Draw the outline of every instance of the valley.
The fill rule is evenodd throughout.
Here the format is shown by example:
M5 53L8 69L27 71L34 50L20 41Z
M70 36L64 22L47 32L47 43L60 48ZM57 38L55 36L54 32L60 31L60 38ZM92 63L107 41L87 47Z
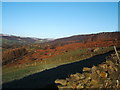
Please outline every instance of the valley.
M4 40L2 41L3 45L3 52L2 50L3 55L2 58L3 58L2 62L3 66L3 72L2 70L3 77L2 75L3 81L3 87L7 85L9 86L7 87L14 87L16 82L17 84L24 82L28 83L27 82L32 79L29 78L32 77L35 75L39 75L41 76L34 79L33 80L33 81L36 80L40 83L39 79L43 79L40 77L43 77L42 74L37 74L46 72L48 73L45 75L53 73L50 76L51 78L53 74L54 74L59 72L60 76L58 74L58 77L54 75L51 83L45 84L45 86L41 84L41 87L46 87L46 85L53 84L53 79L55 82L55 79L59 78L63 78L61 74L65 75L60 71L54 70L65 65L65 67L68 66L70 67L66 69L69 71L70 68L70 72L66 72L65 77L68 75L79 72L79 71L80 70L79 67L82 68L86 65L88 65L88 68L90 64L91 68L93 65L98 65L98 63L102 63L105 59L105 57L112 53L114 53L114 47L115 45L118 50L120 47L120 32L104 32L106 33L102 33L83 35L79 35L63 38L47 41L39 43L34 42L30 43L27 40L26 42L28 43L19 43L19 45L8 42L9 39L8 37L6 41L7 43L6 45L4 42ZM67 71L66 70L64 67L59 70ZM76 63L74 66L69 66L69 64L73 64ZM30 85L33 83L31 82L27 84ZM37 84L36 84L35 86L33 85L34 89ZM71 68L73 67L72 71L71 72ZM21 87L22 84L20 84L20 87ZM76 64L80 62L80 64ZM43 82L47 82L46 80ZM10 43L11 45L11 46L9 45ZM83 62L84 64L84 65L82 64ZM78 68L78 70L75 68ZM47 72L49 71L51 71L51 72Z

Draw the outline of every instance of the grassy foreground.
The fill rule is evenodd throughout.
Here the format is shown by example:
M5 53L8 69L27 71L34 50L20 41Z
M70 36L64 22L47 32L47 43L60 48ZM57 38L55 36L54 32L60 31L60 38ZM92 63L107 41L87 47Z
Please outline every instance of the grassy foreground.
M56 67L60 65L66 64L82 60L88 58L92 57L93 56L107 52L114 49L112 48L114 47L101 47L103 48L98 48L100 49L96 52L89 52L91 53L87 52L90 50L87 48L82 49L80 48L76 50L63 53L59 55L57 55L53 57L45 59L41 62L39 61L35 61L31 63L19 65L20 66L14 66L8 67L4 66L3 68L3 72L2 74L3 82L1 83L5 83L16 79L20 79L27 76L35 73L40 72L44 70Z

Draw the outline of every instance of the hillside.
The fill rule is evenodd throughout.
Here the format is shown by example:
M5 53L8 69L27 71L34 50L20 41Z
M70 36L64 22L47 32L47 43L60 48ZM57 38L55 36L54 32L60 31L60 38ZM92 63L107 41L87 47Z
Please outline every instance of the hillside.
M21 45L30 44L38 44L43 43L52 45L59 46L67 44L76 43L85 43L89 42L102 41L113 41L120 40L120 32L105 32L101 33L93 34L80 35L76 35L69 37L62 38L56 39L44 39L34 38L28 37L24 37L9 35L0 34L0 41L2 42L3 46L3 47L13 45L19 45L23 44ZM2 41L1 39L2 37Z
M63 41L63 39L57 39L53 41L42 43L33 44L23 45L18 48L13 46L8 49L7 49L4 51L3 52L3 74L3 83L6 83L12 81L16 79L20 79L27 76L31 75L38 72L44 71L44 70L60 66L61 65L75 62L80 61L85 59L94 57L94 56L106 53L113 50L114 49L113 46L115 46L120 49L120 45L119 32L111 32L109 33L100 33L92 35L91 34L85 35L79 35L75 36L66 38L65 37L66 41ZM83 38L83 36L86 37L89 39L82 39L82 41L83 41L88 40L85 42L71 42L67 43L68 41L72 41L72 39L73 37L77 40L81 41L81 39L77 37L81 37ZM91 39L93 37L96 37L93 39ZM87 37L91 37L90 39Z
M8 35L0 34L0 43L2 43L2 47L3 49L12 48L19 47L23 45L28 45L33 44L47 42L51 40L47 39L43 39L28 37L23 37L11 35ZM0 47L1 47L1 46L0 45Z
M95 41L111 41L120 40L120 32L101 32L103 33L91 34L79 35L75 35L70 37L62 38L57 39L51 42L52 43L68 44L73 43L85 43Z

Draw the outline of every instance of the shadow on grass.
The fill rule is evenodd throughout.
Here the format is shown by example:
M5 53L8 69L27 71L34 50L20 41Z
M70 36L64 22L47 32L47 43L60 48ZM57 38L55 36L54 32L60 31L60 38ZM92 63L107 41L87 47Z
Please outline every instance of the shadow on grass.
M31 75L30 75L19 80L15 80L11 82L3 84L3 88L46 88L44 87L50 88L54 88L58 89L57 88L54 82L56 79L60 79L68 77L68 75L73 74L78 72L82 73L83 66L84 67L92 67L94 64L95 66L105 61L106 59L105 60L106 56L107 56L114 52L115 51L110 51L110 52L103 54L97 55L87 59L80 61L72 63L59 66L58 67L47 70Z

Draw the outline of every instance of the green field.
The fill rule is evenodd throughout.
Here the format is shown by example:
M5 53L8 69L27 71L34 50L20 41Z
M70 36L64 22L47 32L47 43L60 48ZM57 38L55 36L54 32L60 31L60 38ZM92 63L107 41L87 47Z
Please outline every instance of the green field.
M56 67L61 65L70 63L86 59L96 55L101 54L107 52L114 49L112 48L114 47L104 47L102 48L98 48L100 49L96 52L93 52L89 54L87 53L88 49L86 48L82 49L80 48L76 50L63 53L59 55L57 55L53 57L45 59L41 62L35 62L35 61L32 63L24 64L17 66L13 66L8 68L5 66L3 66L3 70L2 75L3 81L2 83L8 82L16 79L19 79L32 74L43 71L44 70Z

